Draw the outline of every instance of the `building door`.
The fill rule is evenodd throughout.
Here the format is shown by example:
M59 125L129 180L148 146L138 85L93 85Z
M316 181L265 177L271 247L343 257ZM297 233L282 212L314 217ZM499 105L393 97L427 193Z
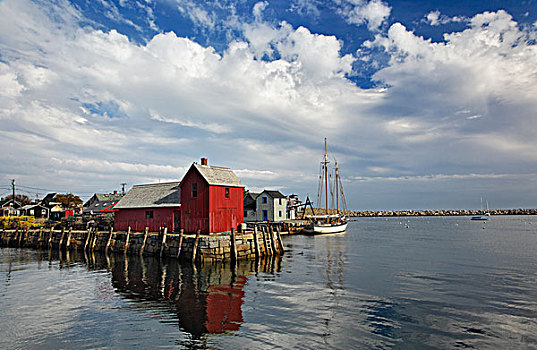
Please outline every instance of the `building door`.
M262 211L263 217L263 221L266 221L264 222L268 221L268 210L264 210Z

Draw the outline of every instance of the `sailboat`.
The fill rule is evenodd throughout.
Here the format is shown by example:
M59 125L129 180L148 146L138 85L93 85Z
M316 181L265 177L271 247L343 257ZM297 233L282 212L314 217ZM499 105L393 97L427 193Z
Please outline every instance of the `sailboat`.
M307 202L310 204L313 215L306 217L310 221L305 227L306 233L313 234L339 233L347 231L348 219L339 213L339 192L341 188L341 183L337 161L335 163L335 177L336 209L336 213L331 215L329 214L328 193L329 189L328 184L329 169L328 168L329 161L327 151L327 141L325 137L325 153L322 163L318 199L322 197L323 191L325 196L325 211L324 215L316 215L312 205L308 198Z
M488 199L486 202L486 211L484 215L473 216L472 215L471 220L478 220L482 221L489 220L487 219L491 216L490 215L488 204ZM481 196L481 212L483 212L483 199Z

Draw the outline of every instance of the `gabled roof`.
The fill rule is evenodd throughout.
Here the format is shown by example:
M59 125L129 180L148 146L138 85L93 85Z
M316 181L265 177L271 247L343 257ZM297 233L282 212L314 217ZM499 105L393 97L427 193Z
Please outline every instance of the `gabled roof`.
M250 210L255 210L256 208L256 199L258 195L259 197L259 193L257 193L247 192L243 200L243 205L245 210L252 209Z
M48 203L53 201L55 196L58 194L56 193L50 193L48 194L43 198L41 202L44 203L45 203L46 206Z
M107 200L103 201L96 201L91 204L83 208L83 213L87 213L103 211L113 211L114 204L115 204L119 201L117 200Z
M244 187L244 186L238 177L234 174L232 170L228 168L218 167L193 163L192 167L196 168L200 174L205 180L209 185L218 186L240 187Z
M125 194L119 193L111 193L107 194L95 193L96 199L99 201L119 201L124 195Z
M273 198L286 198L282 193L276 190L265 190L260 194L266 193L272 197Z
M180 195L179 182L170 182L166 183L138 185L133 186L114 207L114 209L141 208L175 207L180 206Z
M22 207L22 206L21 202L17 201L18 200L14 200L11 198L6 200L0 205L3 207L12 207L16 209ZM10 204L11 202L11 206Z
M94 211L101 211L104 209L111 210L111 206L118 202L125 194L119 193L112 193L106 194L96 193L82 206L84 207L83 211L84 213Z
M245 197L250 196L254 201L260 194L261 193L256 193L248 191L247 191L245 195Z
M37 207L39 207L43 209L47 209L48 211L48 208L39 204L29 204L24 206L18 209L21 210L26 210L31 209Z

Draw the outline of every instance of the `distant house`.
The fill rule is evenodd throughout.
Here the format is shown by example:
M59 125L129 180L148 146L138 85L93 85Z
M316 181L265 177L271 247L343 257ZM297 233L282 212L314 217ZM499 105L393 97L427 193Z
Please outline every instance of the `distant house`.
M296 219L296 216L297 212L303 210L303 205L301 201L299 199L298 195L294 194L287 196L287 204L288 220L292 220Z
M49 208L55 205L60 203L58 202L56 202L55 199L57 193L49 193L41 200L40 204Z
M48 193L39 204L49 209L49 220L59 221L66 216L66 210L60 202L56 200L57 193Z
M22 207L22 205L19 201L11 199L5 200L3 199L0 205L1 205L1 216L19 216L20 214L18 209Z
M265 190L259 194L256 199L256 221L265 221L263 222L272 221L270 222L287 220L287 200L285 196L278 191L272 190Z
M257 220L256 211L257 213L256 200L257 196L259 196L259 193L255 193L247 191L245 195L243 201L244 210L243 215L245 223L246 222L252 222L257 221Z
M42 205L36 204L30 204L19 208L19 212L21 216L32 216L36 218L40 218L49 219L50 209Z
M136 185L131 188L119 201L114 207L115 212L114 219L114 230L126 231L130 225L132 230L137 231L142 231L147 227L152 231L157 231L161 228L167 227L169 232L178 231L180 224L180 193L179 182L168 182L166 183Z
M231 169L221 167L209 166L206 158L201 158L201 164L193 163L185 175L181 183L181 227L187 232L195 232L198 228L203 233L213 233L228 232L243 222L243 198L244 186Z
M95 193L89 200L84 203L83 210L83 214L92 216L106 214L113 214L114 210L114 206L123 198L124 194L120 194L114 191L114 193L106 194Z

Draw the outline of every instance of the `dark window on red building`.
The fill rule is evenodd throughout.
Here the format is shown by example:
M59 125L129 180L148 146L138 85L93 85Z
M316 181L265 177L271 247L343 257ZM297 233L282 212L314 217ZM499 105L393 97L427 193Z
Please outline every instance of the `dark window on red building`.
M192 186L192 198L197 198L198 193L197 188L197 183L193 183Z
M152 219L153 217L153 211L146 211L145 214L145 218L148 219Z
M225 188L225 198L229 198L229 188Z

